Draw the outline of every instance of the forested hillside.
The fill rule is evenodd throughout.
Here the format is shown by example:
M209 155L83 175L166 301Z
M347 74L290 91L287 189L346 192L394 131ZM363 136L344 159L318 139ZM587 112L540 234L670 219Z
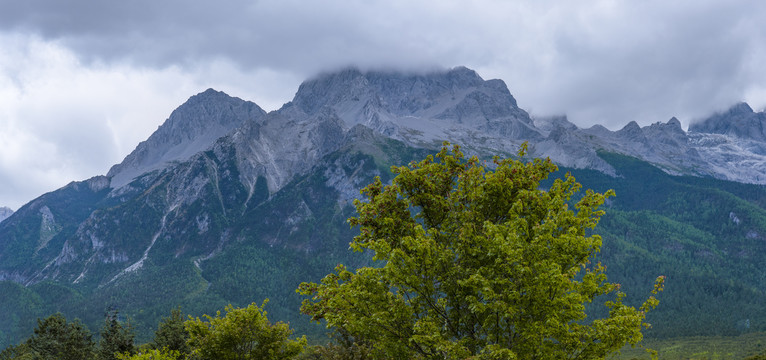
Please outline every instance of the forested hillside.
M590 171L572 171L585 186L598 190L613 188L618 195L607 206L606 214L595 231L604 237L604 247L598 257L607 266L610 280L624 284L626 289L642 289L651 286L651 274L666 275L666 290L662 296L662 305L648 317L653 327L647 332L648 336L671 337L698 335L732 335L745 332L766 330L766 318L761 301L765 292L763 267L766 262L766 187L705 178L670 176L646 163L621 155L602 153L603 157L618 170L619 178L610 178Z
M140 341L148 339L158 320L176 306L193 315L212 313L230 303L237 307L271 298L267 309L273 319L290 322L299 334L308 334L315 341L323 340L322 327L310 325L307 317L299 315L300 297L294 292L300 282L317 280L340 262L352 267L368 264L369 257L348 251L348 243L358 230L349 227L345 220L354 214L350 203L339 198L337 190L327 186L330 174L337 172L368 174L358 182L366 183L379 173L386 182L388 166L421 157L425 152L385 141L371 156L354 146L334 153L307 175L297 178L275 196L250 209L237 219L222 219L236 225L237 236L202 264L197 257L175 260L172 247L147 259L141 269L100 286L43 281L26 287L10 281L2 281L2 308L14 310L2 314L3 347L15 343L30 333L36 319L60 311L70 318L79 318L91 328L97 328L108 309L118 309L131 319ZM618 177L611 177L595 171L561 169L556 175L569 171L587 188L603 191L612 188L618 194L605 205L606 214L593 232L603 235L603 249L597 257L606 267L610 280L622 284L629 301L640 301L658 275L666 275L666 291L660 296L661 304L647 319L652 325L646 336L663 337L738 333L766 330L766 318L761 299L764 294L763 269L766 226L766 189L762 186L728 182L707 178L670 176L639 160L603 152L602 157L618 170ZM294 218L289 228L270 219ZM279 233L288 235L285 242L273 243ZM400 149L386 157L380 156L392 149Z

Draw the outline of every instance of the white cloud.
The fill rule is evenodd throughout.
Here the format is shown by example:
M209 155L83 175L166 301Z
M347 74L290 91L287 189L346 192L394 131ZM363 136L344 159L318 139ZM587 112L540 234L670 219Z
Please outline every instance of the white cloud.
M259 104L268 111L291 99L301 81L320 72L351 65L367 68L419 68L469 66L485 78L502 78L522 107L537 115L565 114L581 127L601 123L615 130L633 119L644 125L676 116L685 124L744 99L756 110L766 107L766 74L762 69L766 59L766 3L758 1L728 2L710 0L648 1L633 2L609 0L574 1L427 1L379 0L363 1L231 0L212 3L187 0L110 2L40 0L4 3L0 18L0 132L0 205L14 206L71 181L103 173L149 135L178 106L190 96L211 87Z
M46 42L33 36L0 36L0 48L4 49L0 59L0 137L0 203L15 208L44 192L53 190L73 180L80 180L99 174L104 174L110 165L119 161L158 126L171 110L197 89L183 74L172 69L150 70L116 66L82 66L72 52L54 43Z
M256 102L266 110L274 110L291 99L300 82L296 75L264 69L242 70L224 58L190 68L174 66L163 68L138 67L117 63L82 63L73 51L54 41L47 41L32 35L0 35L0 120L0 204L16 208L45 192L54 190L70 182L106 173L111 165L118 163L141 141L145 140L173 111L189 97L210 87Z

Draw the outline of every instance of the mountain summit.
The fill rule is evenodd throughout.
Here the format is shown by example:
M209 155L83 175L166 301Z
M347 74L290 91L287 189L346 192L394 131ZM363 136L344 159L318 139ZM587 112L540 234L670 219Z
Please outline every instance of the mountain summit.
M461 66L449 70L424 74L374 71L364 72L354 68L321 75L302 84L293 100L278 111L281 115L297 119L305 119L322 111L338 118L344 130L360 124L378 133L417 147L431 148L445 140L460 144L480 155L485 148L513 154L523 140L530 143L531 155L550 158L561 165L577 168L591 168L613 175L615 170L598 155L597 151L609 151L634 156L654 164L669 173L712 177L748 183L766 183L766 150L756 145L766 142L762 124L765 114L753 112L747 104L740 104L723 114L718 114L692 126L689 133L685 132L676 118L642 127L632 121L616 133L598 126L582 130L565 119L532 119L517 103L502 80L484 80L474 71Z
M692 123L689 128L689 132L707 133L728 135L743 139L766 142L766 113L763 112L755 113L747 103L740 103L723 112L718 113L710 117L699 122Z
M536 131L528 114L518 107L515 99L501 80L484 80L474 71L461 66L447 71L422 74L413 74L394 72L362 72L353 68L320 76L301 85L293 101L285 105L280 111L293 114L299 112L310 116L323 108L329 108L342 120L346 128L361 124L385 135L423 145L441 141L473 131L490 132L515 139L541 139L540 134Z
M171 162L187 160L193 155L210 147L216 140L242 125L247 121L257 121L265 115L265 111L254 103L231 97L222 92L210 89L193 96L182 105L172 112L170 116L147 140L142 142L119 164L112 167L107 175L111 180L111 187L121 187L139 175L159 168Z

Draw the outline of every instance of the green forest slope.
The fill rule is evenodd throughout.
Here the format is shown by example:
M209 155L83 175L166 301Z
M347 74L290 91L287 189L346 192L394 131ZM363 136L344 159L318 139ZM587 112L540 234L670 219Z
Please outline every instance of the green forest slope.
M299 177L272 196L257 193L247 206L237 205L242 192L234 175L217 183L220 189L186 209L189 219L194 219L197 207L209 209L218 204L225 209L209 222L229 240L212 243L191 233L186 244L197 244L205 250L179 250L172 239L160 239L139 270L109 281L118 269L105 263L100 281L79 283L42 281L26 287L10 281L0 282L0 348L16 343L30 335L36 319L60 311L69 319L78 318L91 329L98 329L107 312L117 309L132 321L139 342L148 341L161 318L178 306L190 315L212 314L229 304L240 307L269 298L267 310L272 321L288 321L298 334L308 334L311 342L325 341L323 327L312 324L298 312L301 298L294 292L301 281L317 281L341 262L353 267L369 263L368 255L350 252L347 245L358 230L350 228L345 220L353 214L353 207L328 180L329 174L343 173L361 188L378 175L389 181L388 166L422 158L426 152L387 139L371 145L352 144L328 156L309 173ZM766 330L766 304L762 301L766 286L764 266L766 261L766 187L703 178L671 176L640 160L604 152L601 156L616 169L619 177L611 177L595 171L560 169L559 176L569 170L584 187L600 191L613 188L618 194L605 205L606 214L595 231L603 236L604 246L596 258L606 266L610 281L620 283L631 301L640 302L652 287L655 277L666 275L665 292L660 295L660 305L647 319L653 326L645 335L656 338L704 335L734 335ZM159 222L146 199L160 194L145 190L144 194L121 204L105 198L105 193L92 193L80 201L86 208L69 212L74 221L65 224L50 242L63 241L95 207L105 216L132 211L146 218L135 218L136 224ZM18 253L16 266L33 253L35 246L3 250ZM183 234L186 215L181 213L167 226L178 226L178 235ZM127 233L115 231L115 241L131 241ZM223 169L226 160L213 158Z

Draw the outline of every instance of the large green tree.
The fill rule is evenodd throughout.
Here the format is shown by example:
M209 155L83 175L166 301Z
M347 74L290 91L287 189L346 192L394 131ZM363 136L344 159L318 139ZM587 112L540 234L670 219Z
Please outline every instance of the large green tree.
M173 350L185 355L190 354L191 350L187 342L189 338L189 335L184 326L185 319L184 318L180 308L176 308L171 311L170 317L164 318L160 324L159 324L153 340L152 347L159 350L160 349Z
M298 292L311 297L304 300L302 310L316 321L324 320L328 326L371 344L376 358L402 358L583 359L602 358L626 345L640 342L646 312L658 304L653 295L638 309L623 303L619 285L607 282L604 267L588 260L601 246L601 237L590 233L604 212L598 209L613 192L597 193L590 191L578 193L580 186L571 175L556 180L545 190L539 184L558 168L549 160L534 159L528 162L496 158L490 166L474 157L466 159L458 146L445 145L438 154L403 167L391 168L396 175L391 185L383 185L379 178L361 191L367 201L355 201L358 215L348 220L361 231L351 244L354 251L372 250L375 266L350 271L341 265L319 283L302 283ZM586 318L586 305L597 298L607 298L608 316L597 319ZM662 288L661 276L653 289L654 294ZM520 160L525 154L525 144L518 153Z
M166 348L161 349L151 349L144 351L140 351L136 354L132 354L127 353L121 354L116 354L116 358L119 360L182 360L187 358L186 355L179 352L175 350L170 350Z
M90 331L77 320L69 323L60 312L43 319L38 319L33 335L23 344L8 352L8 358L30 359L79 360L93 358L94 343Z
M306 344L305 336L298 339L290 339L292 332L288 324L280 322L272 325L267 318L267 314L263 309L267 301L259 307L254 303L245 308L235 308L229 304L225 309L226 315L222 318L219 311L214 318L205 314L206 322L198 318L186 321L185 327L189 335L189 343L194 359L211 360L245 360L249 359L278 360L294 359L304 348Z
M132 327L129 321L125 323L119 320L119 315L117 311L110 311L105 318L105 321L100 333L101 337L97 354L99 360L116 360L119 354L134 354L136 351L134 340L135 335Z

